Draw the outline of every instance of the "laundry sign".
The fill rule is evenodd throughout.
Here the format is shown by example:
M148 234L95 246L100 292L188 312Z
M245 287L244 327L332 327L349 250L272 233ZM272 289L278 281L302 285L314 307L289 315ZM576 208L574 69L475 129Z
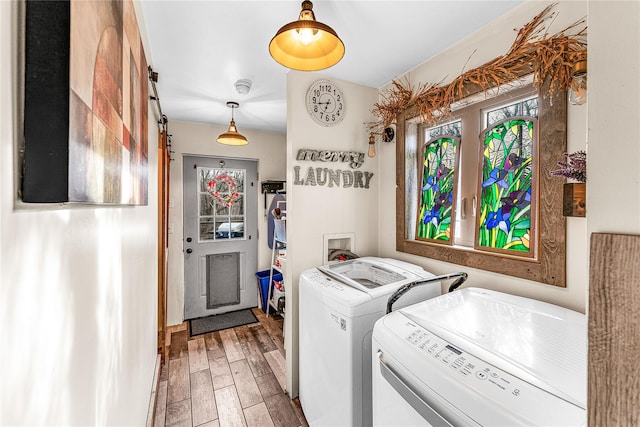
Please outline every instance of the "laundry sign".
M301 171L301 166L294 166L294 185L319 186L350 188L369 188L371 179L374 174L370 172L335 169L324 167L308 167L306 171ZM298 152L296 159L300 161L347 163L351 169L357 169L364 163L365 157L365 153L352 151L340 151L301 149Z
M362 171L340 170L334 170L327 168L317 168L309 167L305 174L301 175L300 166L294 166L294 185L321 186L349 188L369 188L371 179L374 174L370 172Z

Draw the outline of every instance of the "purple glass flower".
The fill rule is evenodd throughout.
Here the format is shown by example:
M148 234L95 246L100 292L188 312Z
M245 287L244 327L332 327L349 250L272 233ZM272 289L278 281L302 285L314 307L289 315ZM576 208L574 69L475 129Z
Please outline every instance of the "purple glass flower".
M497 227L508 235L508 233L511 225L509 219L511 215L511 212L504 213L502 207L495 212L489 212L485 224L488 230Z
M445 177L453 170L447 167L443 164L441 164L438 169L436 173L436 177L440 179L440 178Z
M510 213L514 208L523 209L529 204L530 198L530 193L527 191L521 191L516 191L510 192L507 196L502 198L501 200L503 204L502 208L505 213Z
M427 181L426 185L422 188L422 191L432 189L437 192L439 189L438 182L434 176L431 175L427 177Z
M430 209L426 210L425 215L423 219L423 224L426 224L431 223L435 226L437 227L438 226L439 218L439 209L436 209L436 205Z
M512 172L520 166L526 160L523 158L518 156L514 153L510 153L505 161L504 165L504 169L507 171Z
M508 175L508 171L502 169L494 168L490 173L490 175L488 179L482 183L482 187L487 187L495 183L496 183L503 188L508 188L508 185L504 179Z

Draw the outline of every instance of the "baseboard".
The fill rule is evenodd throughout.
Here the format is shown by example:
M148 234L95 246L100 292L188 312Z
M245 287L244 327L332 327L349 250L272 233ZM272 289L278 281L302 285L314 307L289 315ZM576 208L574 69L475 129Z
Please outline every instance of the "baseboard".
M156 408L157 400L157 395L159 383L159 379L161 366L161 355L158 354L156 361L154 375L151 392L146 423L146 427L151 427L154 425Z

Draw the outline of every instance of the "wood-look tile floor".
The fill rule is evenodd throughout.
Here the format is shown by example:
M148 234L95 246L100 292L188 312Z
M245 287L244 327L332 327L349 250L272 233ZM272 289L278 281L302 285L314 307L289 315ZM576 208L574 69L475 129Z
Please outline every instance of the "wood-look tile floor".
M231 426L263 427L274 426L289 427L308 426L298 400L291 400L284 391L286 385L282 318L266 317L261 310L253 309L259 323L252 324L193 337L189 337L187 322L177 327L171 327L168 339L168 358L160 373L154 426L224 427Z

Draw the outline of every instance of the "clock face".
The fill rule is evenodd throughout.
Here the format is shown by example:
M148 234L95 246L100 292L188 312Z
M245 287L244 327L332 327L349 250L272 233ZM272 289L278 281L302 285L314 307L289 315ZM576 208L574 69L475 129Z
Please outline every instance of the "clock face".
M390 126L385 128L382 137L384 142L392 142L394 139L395 135L395 131L393 127Z
M332 82L328 80L320 80L313 83L308 90L306 97L306 104L308 112L313 119L318 123L324 126L335 126L343 120L346 110L345 98L343 92Z

